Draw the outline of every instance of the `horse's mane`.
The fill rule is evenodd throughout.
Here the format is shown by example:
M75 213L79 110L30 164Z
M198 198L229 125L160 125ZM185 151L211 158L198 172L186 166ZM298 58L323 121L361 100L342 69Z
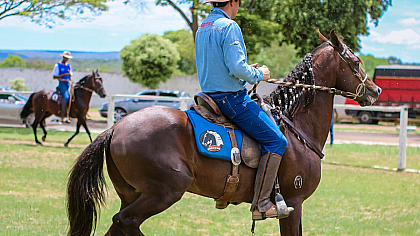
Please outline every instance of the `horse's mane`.
M264 102L270 105L275 108L276 113L282 114L291 120L293 120L293 116L299 109L303 109L309 105L314 99L315 95L314 89L296 88L298 87L279 85L276 89L267 96L263 97ZM284 82L290 82L294 83L303 84L314 85L315 83L314 75L312 69L313 65L312 58L312 54L308 53L288 75L284 78Z

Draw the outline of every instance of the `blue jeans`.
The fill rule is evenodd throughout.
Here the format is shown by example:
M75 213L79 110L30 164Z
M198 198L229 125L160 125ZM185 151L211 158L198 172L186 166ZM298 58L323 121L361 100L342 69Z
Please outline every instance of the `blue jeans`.
M63 97L63 101L68 102L69 100L69 94L68 89L70 86L70 82L68 81L59 81L59 83L58 87Z
M262 155L264 155L268 152L274 153L283 156L285 150L287 145L287 140L281 131L270 119L267 115L248 95L246 90L242 90L237 92L222 92L210 93L208 94L217 104L224 115L236 124L243 130L259 142L262 146Z

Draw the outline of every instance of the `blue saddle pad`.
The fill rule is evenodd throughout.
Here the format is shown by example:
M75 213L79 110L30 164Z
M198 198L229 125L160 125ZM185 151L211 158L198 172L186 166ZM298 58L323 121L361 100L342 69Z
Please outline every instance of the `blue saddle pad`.
M198 114L193 110L184 111L188 116L193 126L195 138L198 150L201 154L209 157L221 159L231 161L231 152L232 146L230 138L227 130L232 130L219 125L214 124L208 121ZM241 150L243 135L241 130L237 129L234 130L236 137L238 148Z

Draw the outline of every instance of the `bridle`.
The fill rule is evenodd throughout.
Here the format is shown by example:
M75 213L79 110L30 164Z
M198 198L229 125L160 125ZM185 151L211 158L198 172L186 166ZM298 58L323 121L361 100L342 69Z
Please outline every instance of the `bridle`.
M97 88L95 80L96 82L96 77L97 76L93 75L94 79L93 77L93 85L94 89L89 88L84 86L83 85L78 83L79 84L76 84L78 89L79 88L80 88L90 92L95 92L100 90L104 87L103 86L102 84L101 86L98 90Z
M348 49L346 45L344 43L343 45L344 47L342 52L340 52L336 46L331 43L331 41L327 41L328 44L332 46L339 55L342 60L344 60L349 67L352 71L355 76L362 82L357 86L355 95L357 96L354 98L363 96L366 90L366 88L365 81L366 81L368 76L366 72L364 79L359 72L353 66L348 60L348 59L344 57L344 56Z

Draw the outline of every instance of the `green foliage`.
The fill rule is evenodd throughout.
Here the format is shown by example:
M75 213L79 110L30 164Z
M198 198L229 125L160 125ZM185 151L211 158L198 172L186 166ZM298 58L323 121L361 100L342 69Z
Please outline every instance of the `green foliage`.
M9 54L7 58L1 63L0 67L5 67L3 68L10 67L25 67L25 62L20 56L16 55Z
M26 91L30 89L25 85L24 79L25 80L24 78L17 78L13 80L11 80L9 81L10 85L10 88L17 91Z
M179 53L177 52L176 45L169 40L155 34L147 34L132 41L130 45L125 46L120 53L121 59L123 60L122 69L127 77L134 83L138 83L149 88L157 88L160 82L166 82L168 78L172 75L176 68L177 64L176 64L179 59Z
M54 64L46 64L48 63L44 60L37 58L31 58L27 60L26 61L26 66L27 68L42 69L49 70L53 70L54 66Z
M86 17L80 17L87 9L95 15L101 14L99 13L107 10L107 6L105 4L108 0L77 0L79 1L68 0L3 0L0 6L0 20L1 20L7 17L18 16L30 19L31 21L51 28L57 19L69 20L71 16L73 18L86 19Z
M115 60L93 59L71 59L70 63L73 71L91 72L93 70L99 69L99 72L111 72L118 73L121 71L122 61L120 60Z
M292 45L285 45L279 46L278 41L272 41L271 46L263 49L255 58L255 62L259 63L259 65L266 65L270 69L270 73L272 78L285 77L299 62L300 58L296 58L296 51Z
M372 0L368 1L362 0L325 0L321 1L317 0L298 1L292 0L277 0L276 4L270 9L276 21L280 26L281 32L285 37L283 42L296 45L299 55L302 56L309 52L319 44L317 32L318 28L324 35L329 35L329 31L333 29L344 38L345 43L356 51L359 51L360 47L359 43L360 41L359 36L364 35L369 35L367 25L368 17L370 17L372 22L377 25L380 18L391 4L391 0ZM268 14L265 12L261 12L257 14Z
M177 31L166 31L162 37L166 38L170 40L177 45L177 50L180 56L180 60L177 63L179 71L183 74L191 75L196 74L195 48L194 41L193 37L191 32L187 30L179 30Z

